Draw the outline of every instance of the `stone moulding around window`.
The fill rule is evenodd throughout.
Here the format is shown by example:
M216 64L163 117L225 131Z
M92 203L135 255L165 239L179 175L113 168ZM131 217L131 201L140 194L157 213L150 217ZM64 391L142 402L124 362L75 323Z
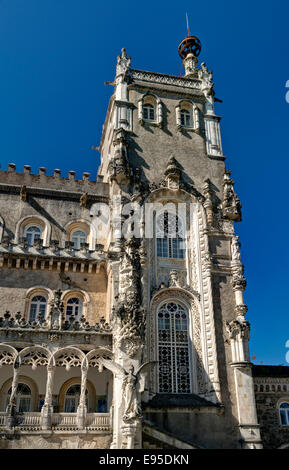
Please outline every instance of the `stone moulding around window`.
M146 94L142 96L143 97L139 99L138 104L138 119L140 124L143 125L151 125L156 126L161 128L163 124L163 106L161 100L155 95L150 93L146 93ZM154 106L155 120L148 120L144 119L144 112L143 112L145 103Z
M200 134L200 112L198 108L195 104L190 101L186 100L183 100L179 102L179 103L176 107L176 122L178 131L186 130L187 131L193 131L199 134ZM182 124L181 119L181 114L182 110L185 110L190 112L191 120L191 124L190 126L186 126Z

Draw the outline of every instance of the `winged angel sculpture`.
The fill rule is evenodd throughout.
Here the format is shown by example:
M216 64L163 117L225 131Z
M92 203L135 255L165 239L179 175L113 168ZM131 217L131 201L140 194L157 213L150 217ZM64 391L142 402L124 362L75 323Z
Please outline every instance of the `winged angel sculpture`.
M135 371L133 364L127 370L115 362L107 359L101 358L100 362L108 369L114 373L122 378L122 388L124 399L125 405L123 417L123 422L129 422L135 419L142 419L142 412L140 404L139 394L144 387L144 376L145 374L151 366L155 365L158 361L153 361L147 362L143 364Z

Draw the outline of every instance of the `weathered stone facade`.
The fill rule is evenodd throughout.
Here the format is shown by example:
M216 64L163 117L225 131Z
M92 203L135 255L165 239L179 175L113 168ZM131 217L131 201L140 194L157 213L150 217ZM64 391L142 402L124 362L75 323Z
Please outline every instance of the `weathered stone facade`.
M72 170L66 179L55 169L53 177L47 176L44 168L39 168L39 175L31 175L28 165L21 174L10 163L8 171L0 171L0 290L2 314L0 321L0 429L3 448L249 448L262 448L257 416L252 371L248 346L250 326L245 317L247 310L243 297L246 281L243 275L239 242L233 224L241 220L241 204L236 194L230 171L226 170L220 135L220 117L215 114L212 75L203 62L198 68L196 38L186 38L190 47L181 53L185 69L184 77L134 70L125 50L118 56L113 95L110 100L100 145L101 161L97 181L90 181L88 173L77 181Z

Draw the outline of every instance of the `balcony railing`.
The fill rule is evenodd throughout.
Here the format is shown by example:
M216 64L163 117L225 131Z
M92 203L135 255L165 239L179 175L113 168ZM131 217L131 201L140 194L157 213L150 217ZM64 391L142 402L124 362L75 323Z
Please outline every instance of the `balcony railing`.
M12 429L16 428L21 431L37 431L42 429L42 416L40 412L27 412L15 415ZM77 413L53 413L51 421L51 429L55 431L71 431L80 429L78 425ZM87 413L85 422L84 429L89 431L100 432L110 431L111 427L110 413ZM7 416L6 412L0 412L0 430L8 427L7 422Z

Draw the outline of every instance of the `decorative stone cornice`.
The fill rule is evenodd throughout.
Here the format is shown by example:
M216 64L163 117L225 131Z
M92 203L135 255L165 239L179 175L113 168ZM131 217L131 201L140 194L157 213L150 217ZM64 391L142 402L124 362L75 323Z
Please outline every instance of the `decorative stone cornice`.
M134 69L129 69L129 75L132 80L139 80L145 82L154 83L158 83L164 85L172 85L177 87L194 89L201 91L201 80L195 79L184 78L171 75L163 74L152 72L143 71Z

